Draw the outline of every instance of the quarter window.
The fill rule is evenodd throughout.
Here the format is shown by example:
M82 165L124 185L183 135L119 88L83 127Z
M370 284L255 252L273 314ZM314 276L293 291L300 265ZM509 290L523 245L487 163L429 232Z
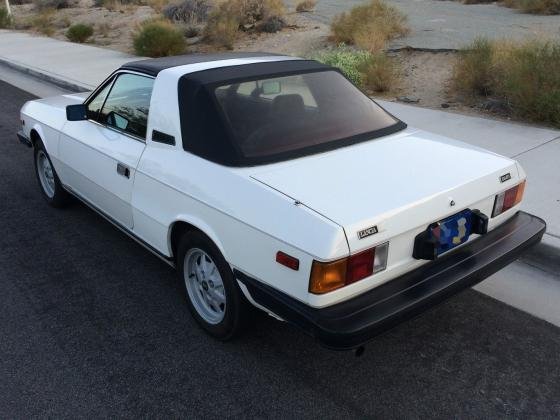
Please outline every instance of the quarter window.
M144 139L146 138L147 124L150 101L153 87L154 79L138 75L130 74L123 74L118 76L111 89L99 114L99 122L108 126L135 136Z
M93 120L98 121L99 113L104 103L111 86L112 86L112 82L108 82L104 88L91 100L87 106L87 117Z

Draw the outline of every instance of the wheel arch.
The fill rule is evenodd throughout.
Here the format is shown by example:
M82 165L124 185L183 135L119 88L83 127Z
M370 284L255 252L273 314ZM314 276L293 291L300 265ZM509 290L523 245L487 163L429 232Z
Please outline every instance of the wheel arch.
M33 127L30 131L30 139L33 145L33 147L37 147L36 146L37 141L42 141L42 137L39 133L37 127Z
M177 249L180 238L187 232L192 231L201 233L208 237L218 248L226 260L229 261L228 256L221 241L216 233L210 226L200 220L183 216L183 217L178 218L169 226L168 233L168 246L171 258L175 258L177 254Z
M42 143L48 154L51 155L51 151L46 137L43 129L39 123L35 123L30 130L29 137L32 143L34 148L36 147L38 140Z

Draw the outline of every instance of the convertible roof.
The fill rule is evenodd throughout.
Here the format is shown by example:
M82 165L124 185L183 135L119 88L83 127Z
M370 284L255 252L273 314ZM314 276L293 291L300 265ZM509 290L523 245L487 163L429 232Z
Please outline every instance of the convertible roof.
M121 66L121 69L136 71L148 74L152 76L157 76L162 71L171 68L187 65L208 62L236 59L268 57L286 57L281 55L268 53L254 52L236 52L232 53L198 54L192 54L159 58L140 60L127 63Z
M235 141L227 119L221 110L214 93L215 89L222 85L237 84L247 81L332 70L339 71L332 67L313 60L282 60L283 56L279 56L280 60L212 68L184 74L179 78L178 89L179 110L183 145L184 149L208 160L228 166L246 166L265 163L263 159L245 159L235 145Z

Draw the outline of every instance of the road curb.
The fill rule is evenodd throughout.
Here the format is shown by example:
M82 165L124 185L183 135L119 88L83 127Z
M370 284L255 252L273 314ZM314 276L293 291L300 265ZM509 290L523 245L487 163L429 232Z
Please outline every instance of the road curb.
M38 69L31 68L27 66L7 59L3 57L0 57L0 64L43 81L72 92L82 92L94 90L94 87L67 80L59 76L51 74L45 71Z
M560 239L549 234L545 233L541 242L526 252L520 259L522 262L554 275L558 275L560 272Z

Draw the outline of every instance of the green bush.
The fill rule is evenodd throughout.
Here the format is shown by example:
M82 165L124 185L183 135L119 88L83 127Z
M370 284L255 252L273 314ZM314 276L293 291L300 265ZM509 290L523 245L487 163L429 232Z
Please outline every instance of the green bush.
M133 38L133 46L137 55L152 57L159 57L175 55L183 53L186 47L186 42L181 30L175 27L171 23L164 21L147 21L141 25L139 29Z
M66 33L66 36L70 41L78 43L83 43L89 39L93 35L94 31L92 25L80 24L75 24L70 26Z
M513 114L521 118L533 121L549 123L560 127L560 73L558 69L560 65L560 43L533 40L521 43L516 43L504 41L492 42L479 40L469 48L463 51L456 65L454 79L454 85L459 91L467 94L493 96L506 102L511 109ZM471 71L475 71L480 74L480 78L471 80L463 77ZM487 88L481 91L479 80L484 80Z
M6 28L11 27L12 23L13 23L12 18L8 13L6 8L4 7L0 7L0 28Z
M357 86L364 89L376 92L387 92L394 88L395 83L397 79L397 73L394 63L385 55L381 53L371 53L366 51L354 50L340 46L336 49L320 54L314 58L319 61L331 66L339 68L347 78Z

